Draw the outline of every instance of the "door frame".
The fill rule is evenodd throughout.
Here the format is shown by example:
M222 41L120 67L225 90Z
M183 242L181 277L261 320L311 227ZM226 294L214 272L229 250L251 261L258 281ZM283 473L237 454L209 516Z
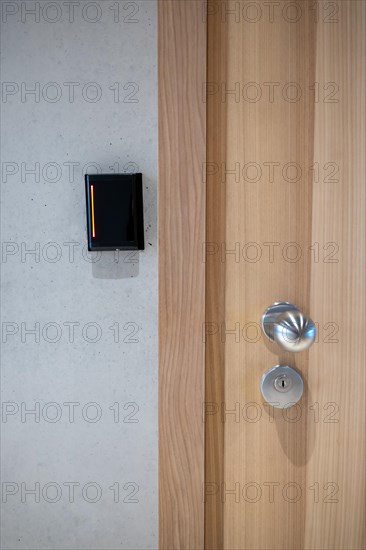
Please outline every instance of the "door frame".
M204 504L202 496L205 468L204 458L205 432L202 410L205 399L205 348L202 335L205 318L205 265L201 253L206 239L206 186L204 177L206 156L206 105L203 93L207 63L206 2L199 0L158 0L158 92L159 176L158 207L159 287L159 549L204 549Z

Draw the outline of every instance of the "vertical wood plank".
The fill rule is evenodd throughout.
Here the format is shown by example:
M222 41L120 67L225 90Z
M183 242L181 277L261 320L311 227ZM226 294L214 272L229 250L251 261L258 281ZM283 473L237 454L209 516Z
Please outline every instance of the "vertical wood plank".
M321 244L320 255L312 264L311 281L311 311L321 330L318 344L310 349L308 385L312 393L312 401L319 404L320 417L317 423L309 422L307 478L313 489L307 493L305 549L360 550L366 548L365 497L366 480L365 461L366 451L365 362L366 290L365 286L366 182L366 1L358 0L349 2L337 2L338 10L333 24L317 24L316 78L320 93L315 110L315 157L321 167L330 166L334 172L333 177L314 185L313 204L312 242ZM329 3L319 2L320 13L324 13Z
M206 244L203 252L206 265L206 321L205 330L206 354L205 432L205 550L218 550L223 548L223 505L220 499L209 496L224 479L224 425L221 419L220 408L225 399L224 376L224 361L225 345L219 337L212 337L212 333L218 334L219 320L225 317L225 265L221 260L219 250L220 244L225 238L226 216L226 184L216 175L226 158L226 112L225 103L218 102L216 97L218 84L226 81L227 52L227 25L221 18L210 15L218 8L216 3L208 7L207 44L207 77L206 90L207 112L207 132L206 207Z
M208 19L208 36L215 32L217 50L209 54L208 74L217 78L211 89L217 91L208 101L208 151L212 151L218 170L207 181L207 193L210 200L207 215L211 220L211 232L216 236L218 248L216 258L207 258L207 309L213 316L206 320L217 324L218 330L207 343L207 390L217 396L216 403L220 407L213 430L211 418L206 419L206 451L222 450L215 470L211 465L211 482L216 482L216 493L206 499L206 548L291 550L304 547L305 497L295 503L282 497L282 491L288 482L296 482L304 492L306 484L306 418L307 392L301 403L303 414L299 422L287 422L278 410L269 414L260 393L259 382L263 371L279 363L294 365L306 379L308 360L308 352L294 357L268 346L262 337L253 342L253 331L246 336L246 325L258 326L263 309L276 300L289 300L309 314L311 257L308 248L311 238L312 179L314 106L311 88L314 80L315 40L315 22L307 3L301 4L303 15L296 25L279 16L274 23L264 17L252 25L233 15L222 17L221 3L215 3L217 16ZM303 95L296 101L287 100L282 90L288 82L296 82ZM283 169L290 162L300 167L300 179L291 182L283 177ZM258 165L263 172L258 181L245 179L245 166ZM287 243L293 243L302 253L301 259L295 262L285 256ZM223 281L225 298L218 294L219 285L210 282L210 273ZM266 92L266 85L272 82L277 87L271 100ZM272 180L265 169L271 163L278 167ZM257 421L251 421L242 414L254 415L256 410L261 414ZM275 259L269 260L268 246L273 243ZM251 99L260 88L263 98ZM257 487L263 494L255 501L255 492ZM269 496L271 484L274 492L274 503ZM247 98L245 83L252 83ZM252 259L258 249L262 255L256 260ZM209 525L217 539L208 536ZM223 50L225 67L220 67ZM220 521L220 529L215 528L217 517Z
M206 155L206 106L202 99L202 85L206 78L206 25L203 15L204 3L193 0L160 0L158 6L159 160L159 376L159 549L204 549L204 506L202 495L204 476L204 425L202 419L202 408L204 401L205 362L202 329L205 318L205 265L202 259L202 245L205 240L205 185L201 177Z
M308 395L306 390L300 404L303 414L297 422L288 422L280 409L271 409L264 405L259 386L262 373L277 364L287 364L297 369L306 381L309 353L292 354L268 345L263 335L253 341L253 331L246 336L242 329L250 324L258 326L264 309L275 301L290 301L309 314L311 257L308 248L311 237L312 174L314 106L311 88L314 76L315 44L315 23L308 3L304 2L301 19L295 25L279 16L273 24L267 17L244 29L232 17L229 21L228 88L232 89L235 82L254 82L263 94L259 101L250 101L242 94L239 102L227 97L228 128L226 165L232 171L237 162L241 168L240 181L236 182L233 175L228 175L226 201L227 217L225 242L228 250L234 250L235 242L239 243L240 254L236 262L232 254L225 257L226 272L225 321L227 330L233 330L238 322L241 330L238 338L228 333L225 348L225 405L227 410L239 409L238 422L233 415L227 415L225 425L225 460L224 531L224 548L232 550L290 550L303 548L304 539L305 497L292 503L284 491L288 483L295 482L303 494L306 486L306 411ZM243 167L254 163L262 169L262 177L256 182L245 180ZM283 168L292 162L300 167L297 182L285 178ZM283 91L289 82L297 84L297 102ZM264 89L267 82L278 83L272 101ZM265 169L272 162L278 167L271 179ZM273 243L273 258L268 255L268 243ZM298 261L291 261L294 250ZM254 403L249 409L245 408L248 403ZM257 421L249 420L257 415Z

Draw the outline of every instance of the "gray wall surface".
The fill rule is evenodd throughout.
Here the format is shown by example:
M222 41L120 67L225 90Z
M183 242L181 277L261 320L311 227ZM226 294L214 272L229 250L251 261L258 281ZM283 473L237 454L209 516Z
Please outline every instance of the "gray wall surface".
M157 549L157 258L156 227L157 169L157 100L156 1L31 1L1 1L2 61L1 129L2 213L1 224L2 266L2 547L6 549ZM84 173L143 172L146 251L138 253L87 253Z

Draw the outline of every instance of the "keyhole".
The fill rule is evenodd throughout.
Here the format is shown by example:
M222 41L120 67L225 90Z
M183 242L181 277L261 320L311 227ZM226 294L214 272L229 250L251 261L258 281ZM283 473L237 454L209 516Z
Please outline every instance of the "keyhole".
M290 379L285 375L279 375L274 381L274 385L277 390L281 392L286 392L290 390L292 385L291 383L291 379Z

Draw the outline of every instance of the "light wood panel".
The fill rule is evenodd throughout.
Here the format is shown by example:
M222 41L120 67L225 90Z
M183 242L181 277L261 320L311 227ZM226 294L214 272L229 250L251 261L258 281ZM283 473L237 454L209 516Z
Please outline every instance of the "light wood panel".
M208 20L208 69L205 75L205 23L201 3L164 0L159 5L159 244L160 248L159 323L160 548L255 549L361 550L366 547L365 524L365 242L365 170L366 24L365 1L335 2L336 14L331 15L329 2L301 3L302 16L295 25L283 17L273 22L263 16L255 25L232 16L222 17L221 3L211 4ZM319 340L307 354L280 354L262 339L255 343L253 329L245 333L247 323L258 323L264 307L279 299L295 302L319 324ZM263 404L258 385L263 371L278 362L292 364L302 373L306 386L297 423L286 420L281 411L271 411ZM290 161L301 167L300 181L286 181L283 170ZM284 97L287 82L297 83L302 96L294 103ZM262 171L259 181L245 179L242 170L252 162ZM290 482L300 489L300 500L291 503L293 488L284 493ZM206 379L204 383L203 321L206 325ZM207 173L204 179L206 107L207 111ZM296 250L302 253L297 262L286 256ZM329 175L337 164L341 168L332 182ZM202 424L202 402L210 413ZM340 247L332 259L330 242ZM256 102L249 95L259 90L261 96ZM206 101L202 84L209 81ZM226 172L239 167L238 177ZM258 502L249 502L257 489ZM204 505L201 493L205 487L207 492ZM253 262L255 250L262 255ZM225 255L225 248L238 252ZM205 236L205 191L207 212Z
M227 69L228 89L235 83L254 83L237 102L227 98L227 144L226 163L230 170L239 162L241 171L239 184L229 175L226 195L227 215L225 241L229 250L239 241L240 253L239 262L233 261L233 255L226 256L225 307L225 324L231 330L238 322L241 330L248 323L259 323L262 312L271 303L282 300L294 303L304 311L309 312L310 258L307 249L311 234L311 212L312 180L308 167L312 164L314 110L310 86L314 79L314 61L315 57L314 22L308 5L304 3L303 16L296 25L279 16L275 24L265 17L253 25L246 25L245 30L233 18L229 19ZM308 353L293 357L268 346L262 337L256 342L251 342L253 331L245 338L241 332L237 343L232 335L227 337L225 351L225 402L228 410L238 406L252 415L257 410L260 417L257 422L251 422L241 414L237 423L230 414L225 424L224 481L226 490L240 490L237 503L234 495L228 493L224 507L224 549L268 549L289 550L302 548L304 540L304 498L294 503L285 499L281 492L288 482L297 482L303 492L305 488L306 434L306 414L299 422L290 423L283 419L281 411L275 410L272 423L259 391L259 381L264 371L279 363L294 365L307 379ZM301 179L296 182L287 182L282 172L290 161L301 168ZM263 175L257 183L244 178L242 173L247 163L256 163ZM302 256L296 263L289 260L287 243L295 243ZM289 101L295 88L285 88L288 82L296 83L297 93L302 95L298 101ZM272 181L266 170L268 163L276 163ZM268 243L275 243L271 262ZM269 491L273 482L274 502L270 500ZM267 83L274 83L272 100ZM306 407L308 397L306 392L301 407ZM251 101L255 93L262 94L257 101ZM250 409L244 409L249 402L257 404ZM246 249L246 243L255 243ZM249 502L257 496L258 502ZM251 261L258 254L258 261Z
M202 549L204 545L204 508L202 496L202 486L204 478L204 425L202 421L202 408L204 400L204 347L202 339L202 328L205 317L205 266L202 260L202 244L205 240L205 185L201 177L206 155L206 108L202 98L202 84L206 79L206 25L203 18L203 2L163 0L158 3L159 162L159 399L159 548L164 549Z
M335 484L321 494L319 503L314 503L313 495L307 492L305 549L364 549L366 545L365 527L366 523L365 497L366 493L365 456L366 417L365 400L365 309L366 297L365 286L366 146L366 1L340 2L339 23L331 25L317 25L316 81L320 83L333 83L339 90L332 103L322 101L316 102L315 119L315 153L320 166L330 161L340 167L333 183L314 185L313 206L312 241L322 243L335 243L339 250L335 255L312 263L311 284L311 311L322 327L332 321L339 330L332 338L334 344L324 339L310 350L309 365L309 381L313 401L321 404L334 403L340 411L330 418L339 422L309 423L308 441L313 441L313 449L307 456L307 481ZM323 495L338 490L334 497L335 503L329 503ZM334 245L328 245L327 254L332 251ZM329 406L327 413L331 412L334 406Z
M245 549L365 549L365 338L365 66L365 1L319 2L317 12L313 3L300 1L302 16L296 24L278 16L274 22L263 16L254 25L232 15L223 18L220 9L208 19L209 54L208 76L214 80L208 100L208 161L216 163L218 170L207 177L207 235L217 243L217 253L207 256L206 319L217 331L206 338L206 395L220 410L206 419L206 480L217 492L206 496L206 548ZM275 300L290 300L319 323L319 340L307 354L279 354L262 339L255 343L241 330L249 323L258 323L263 309ZM301 419L296 422L287 422L281 411L264 408L258 383L263 371L279 362L293 365L302 373L306 386L300 409ZM298 182L286 182L282 170L289 161L301 166L302 175ZM244 180L242 170L249 162L260 166L263 177L257 182ZM289 81L297 84L302 94L298 102L285 101L282 92ZM255 83L262 96L256 101L243 97L246 83ZM255 422L244 416L246 403L254 403L260 416ZM294 243L302 256L293 262L285 253L295 251L295 246L286 249L287 243ZM339 246L338 263L329 263L333 241ZM238 182L232 173L223 178L221 162L231 172L239 165ZM333 165L340 165L340 176L332 182L329 176ZM293 482L301 495L297 502L290 502L295 490L285 490ZM339 325L339 342L331 343L333 324ZM239 414L228 414L224 423L219 413L222 406ZM221 256L222 245L240 252ZM268 163L276 163L272 182L268 175ZM242 254L260 252L257 262ZM240 333L224 335L224 329L234 330L239 326ZM259 490L258 502L250 502L255 489ZM236 90L239 82L239 93L222 94L222 90ZM274 84L272 102L269 98L269 83ZM268 243L275 243L271 260ZM251 483L247 501L242 494ZM287 4L281 1L279 11Z

